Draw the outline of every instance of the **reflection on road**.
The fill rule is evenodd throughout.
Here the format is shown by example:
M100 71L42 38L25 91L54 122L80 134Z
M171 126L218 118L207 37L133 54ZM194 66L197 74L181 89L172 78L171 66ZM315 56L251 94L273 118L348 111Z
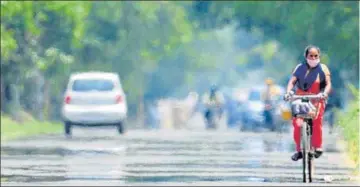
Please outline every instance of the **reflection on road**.
M130 131L124 136L119 136L111 129L102 129L98 131L91 129L76 129L74 138L68 140L62 136L46 136L24 141L15 141L2 145L1 166L1 176L7 180L6 184L21 184L25 182L36 185L46 184L75 185L89 181L97 182L104 185L111 184L118 185L131 184L150 185L154 183L196 184L198 182L213 182L220 185L230 182L248 182L252 184L267 182L271 183L286 182L301 182L301 162L291 162L290 156L294 149L291 133L276 133L264 132L260 133L229 131L188 131L184 130L178 131L164 130L154 131L136 130ZM333 145L333 141L328 137L326 150L332 150L316 161L316 182L323 183L324 176L330 175L334 177L336 183L348 183L349 175L351 168L344 166L341 162L339 153Z

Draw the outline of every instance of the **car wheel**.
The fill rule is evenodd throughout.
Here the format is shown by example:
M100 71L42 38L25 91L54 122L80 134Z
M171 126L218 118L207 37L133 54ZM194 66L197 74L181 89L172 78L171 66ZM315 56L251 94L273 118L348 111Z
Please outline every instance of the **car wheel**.
M121 122L117 123L116 127L117 125L117 130L119 134L124 134L124 126L123 122Z
M64 126L65 134L66 136L70 136L71 134L71 123L69 122L65 122Z

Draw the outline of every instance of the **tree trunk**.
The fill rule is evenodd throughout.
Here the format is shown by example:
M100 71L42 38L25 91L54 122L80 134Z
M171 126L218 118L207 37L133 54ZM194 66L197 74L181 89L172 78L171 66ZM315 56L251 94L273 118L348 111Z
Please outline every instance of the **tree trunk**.
M145 127L145 122L144 124L145 119L143 118L145 118L144 107L144 103L143 96L141 96L139 97L138 110L137 115L137 119L139 126L144 127Z
M20 121L21 121L21 118L20 113L21 115L20 96L19 91L16 85L15 84L11 84L9 87L11 96L12 97L9 103L11 117L12 116L15 120Z
M44 111L43 113L44 107L44 84L45 80L43 76L40 71L38 71L35 73L34 80L34 85L35 89L34 102L33 112L38 120L40 120L40 121L44 120Z
M44 106L43 115L45 120L49 120L50 112L50 84L49 80L45 80L44 85L44 92L43 96Z
M4 93L5 89L4 82L2 75L0 78L0 89L1 93L0 104L0 110L3 112L5 112L4 108L5 102L5 91Z

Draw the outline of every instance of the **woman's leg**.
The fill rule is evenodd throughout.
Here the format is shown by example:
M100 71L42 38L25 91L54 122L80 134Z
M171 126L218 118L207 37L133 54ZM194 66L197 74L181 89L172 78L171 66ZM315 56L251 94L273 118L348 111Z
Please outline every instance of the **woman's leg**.
M320 103L318 114L314 119L313 122L313 126L312 141L312 145L315 149L317 152L318 156L320 156L322 152L321 147L322 149L322 128L323 122L324 108L325 110L324 105L323 103Z
M301 125L303 121L301 118L293 118L293 121L292 121L294 129L293 136L296 147L296 153L292 155L291 159L294 161L296 161L302 158L303 158L303 156L301 150Z
M294 140L296 147L296 151L300 152L301 150L301 127L302 119L298 118L293 118L292 123L294 128L293 135Z

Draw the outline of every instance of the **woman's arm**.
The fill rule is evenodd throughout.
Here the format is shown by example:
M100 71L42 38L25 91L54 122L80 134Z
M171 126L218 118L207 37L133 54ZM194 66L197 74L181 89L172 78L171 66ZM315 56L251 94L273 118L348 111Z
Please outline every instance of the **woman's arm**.
M324 94L326 95L326 98L330 93L332 85L331 84L331 76L330 72L328 68L325 64L321 64L322 66L321 65L323 72L324 70L325 76L325 81L326 85L324 90Z
M326 83L325 90L324 88L324 93L328 96L330 93L332 87L331 82L331 76L329 75L327 75L325 79Z
M289 93L293 88L297 80L298 79L294 76L292 76L288 83L287 88L287 93Z

